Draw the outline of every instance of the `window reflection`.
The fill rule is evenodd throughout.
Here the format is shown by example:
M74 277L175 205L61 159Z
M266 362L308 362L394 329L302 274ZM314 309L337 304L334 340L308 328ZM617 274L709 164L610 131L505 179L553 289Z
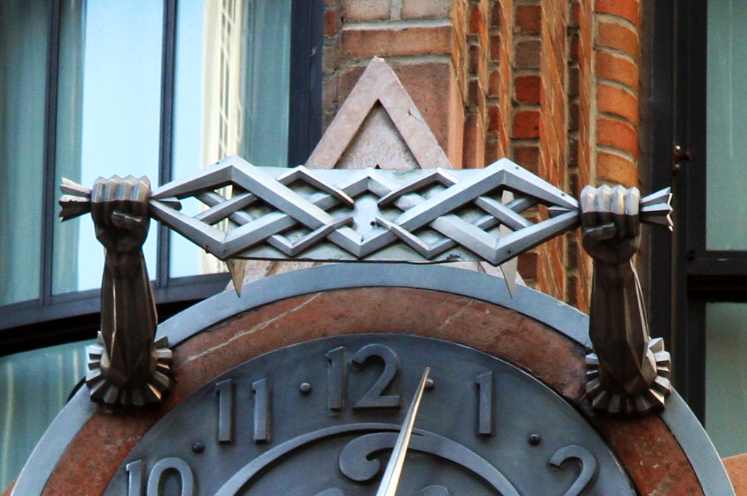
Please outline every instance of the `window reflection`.
M706 430L721 456L725 457L747 452L747 434L743 427L743 419L747 417L747 303L711 303L706 305Z
M0 357L0 491L5 489L18 474L37 443L49 425L65 404L73 388L85 374L86 357L85 346L94 342L79 342L36 350L8 356Z
M42 185L44 153L44 105L46 93L48 19L51 11L50 1L4 0L0 2L0 227L0 306L38 297L41 256Z
M747 30L743 29L747 22L747 3L742 0L714 0L708 2L707 146L708 151L707 180L707 250L747 250L747 230L734 227L747 224L747 196L733 193L743 191L747 184L747 171L742 145L747 139L747 121L743 117L747 108L747 93L745 83L747 79Z
M290 34L291 4L289 0L255 2L236 0L204 3L179 2L178 10L174 153L173 177L179 178L230 155L238 154L255 165L287 166L290 56ZM225 265L178 235L172 234L170 276L177 277L225 271ZM195 202L183 202L183 212L193 216L205 206ZM230 190L222 192L230 198Z
M89 0L85 2L72 1L66 4L62 30L63 37L59 85L61 92L59 103L63 119L58 124L58 145L57 156L58 176L65 174L89 188L99 176L125 175L148 176L154 184L158 177L159 149L163 5L149 0L131 0L125 1ZM55 249L56 278L53 282L53 293L76 291L99 287L104 260L103 248L96 240L92 221L88 216L54 226L59 232ZM155 227L153 223L144 250L150 276L155 275L156 242Z

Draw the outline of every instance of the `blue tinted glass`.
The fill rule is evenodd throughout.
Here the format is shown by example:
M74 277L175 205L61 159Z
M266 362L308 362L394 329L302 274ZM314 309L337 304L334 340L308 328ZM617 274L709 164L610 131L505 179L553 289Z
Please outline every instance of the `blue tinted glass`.
M50 7L51 1L3 0L0 4L0 179L0 227L0 305L37 298L39 294L43 178L45 109L47 54Z
M60 81L61 97L70 92L68 99L60 98L61 118L58 128L58 175L65 174L89 188L99 176L121 175L148 176L155 188L158 177L160 130L161 72L163 33L163 3L147 0L88 0L85 5L70 0L63 9L62 48ZM100 287L104 256L103 247L97 242L90 216L67 222L57 228L54 292L59 293ZM155 277L156 241L154 222L144 248L150 276ZM81 122L79 130L74 127Z
M747 195L734 193L743 191L747 185L747 171L742 145L747 139L747 121L743 117L747 111L747 32L744 28L747 24L747 3L742 0L709 0L708 5L707 151L707 248L714 250L747 250L747 230L734 227L745 225L747 221Z
M36 444L49 425L65 404L74 386L85 374L85 345L93 343L86 342L56 346L8 356L0 357L0 490L6 488L17 475Z
M221 2L180 2L178 11L174 153L173 177L177 179L230 155L238 154L255 165L287 166L290 55L291 0L254 1L226 0ZM178 235L172 234L170 276L179 277L225 271L225 265ZM195 216L204 206L197 201L184 201L182 212Z

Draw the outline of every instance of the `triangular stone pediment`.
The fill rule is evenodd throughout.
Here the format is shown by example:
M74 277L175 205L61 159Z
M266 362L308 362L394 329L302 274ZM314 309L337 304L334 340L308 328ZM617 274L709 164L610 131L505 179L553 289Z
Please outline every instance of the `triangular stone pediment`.
M310 168L322 169L337 168L344 169L379 168L383 169L454 168L423 118L412 99L389 65L382 58L374 57L371 61L305 165Z

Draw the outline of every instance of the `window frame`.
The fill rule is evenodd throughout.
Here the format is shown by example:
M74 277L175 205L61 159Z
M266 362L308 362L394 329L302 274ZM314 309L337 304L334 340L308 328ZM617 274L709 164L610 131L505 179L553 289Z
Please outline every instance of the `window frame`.
M0 356L40 347L94 337L98 324L100 297L98 289L55 295L52 291L53 249L52 243L56 219L55 208L60 193L55 182L55 162L61 10L62 0L53 0L50 19L45 107L43 196L41 240L42 246L40 263L39 298L0 306ZM303 164L321 137L322 119L322 60L324 3L320 0L291 0L290 89L289 130L288 153L289 165ZM228 274L213 274L175 278L169 277L170 239L168 227L159 226L157 230L157 270L151 276L160 321L205 298L224 290L230 278ZM158 184L164 184L172 180L172 169L177 18L177 0L164 0L164 19L162 61Z
M706 304L716 302L747 302L747 250L708 250L706 243L707 214L706 210L707 186L707 63L707 0L656 0L653 33L652 68L653 91L651 105L652 181L653 189L672 186L675 227L674 234L653 233L651 244L651 285L652 331L666 338L672 354L674 384L701 422L705 424L706 394Z

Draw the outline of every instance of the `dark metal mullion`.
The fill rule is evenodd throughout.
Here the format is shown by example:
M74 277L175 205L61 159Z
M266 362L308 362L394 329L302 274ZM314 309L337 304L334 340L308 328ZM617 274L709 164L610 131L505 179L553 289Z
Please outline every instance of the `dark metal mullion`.
M673 344L674 376L675 385L702 422L705 409L705 335L704 302L693 296L688 287L688 273L692 259L705 249L705 223L706 193L705 189L706 145L705 123L706 119L706 65L707 41L704 21L707 17L707 0L680 0L677 4L677 59L675 69L676 93L676 113L674 121L675 143L690 153L690 160L683 165L675 179L675 188L678 198L674 207L680 211L679 229L676 235L672 296L674 304L673 319L673 329L678 337Z
M172 171L173 142L175 82L176 37L177 25L177 0L164 0L164 25L162 54L161 101L161 116L159 170L158 183L162 185L171 181ZM156 287L164 287L168 285L170 270L170 230L159 223L158 230Z
M42 305L46 305L52 297L53 278L54 244L55 203L57 193L56 184L56 140L57 118L58 83L60 40L61 0L52 0L51 4L46 89L45 104L44 159L42 180L43 188L41 253L40 290L40 300Z
M288 165L293 166L305 163L311 152L321 137L322 107L321 103L323 39L323 27L324 3L320 0L292 0L290 63L290 77Z
M651 71L651 102L649 107L651 155L651 190L656 191L673 185L671 162L674 139L674 83L675 41L675 2L658 0L653 7L653 27L651 35L651 52L652 56ZM650 229L649 309L650 328L653 335L664 338L666 344L669 348L672 343L672 302L673 234L662 229Z

